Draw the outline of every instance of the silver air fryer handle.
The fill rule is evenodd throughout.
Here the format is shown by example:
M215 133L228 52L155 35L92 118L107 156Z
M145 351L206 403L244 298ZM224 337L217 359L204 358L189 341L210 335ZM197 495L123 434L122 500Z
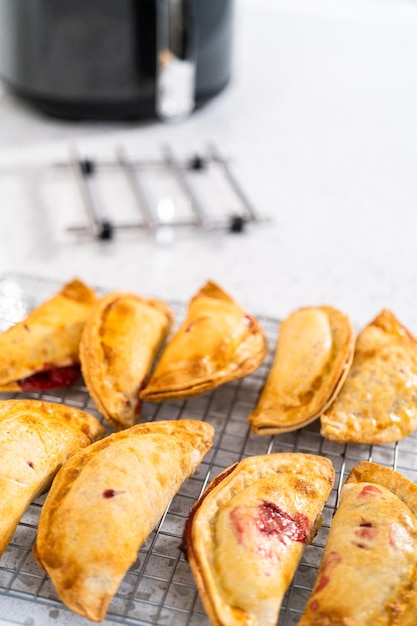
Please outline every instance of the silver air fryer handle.
M157 0L157 64L156 87L156 112L159 118L164 121L174 121L188 116L193 110L195 106L196 45L195 34L194 0Z

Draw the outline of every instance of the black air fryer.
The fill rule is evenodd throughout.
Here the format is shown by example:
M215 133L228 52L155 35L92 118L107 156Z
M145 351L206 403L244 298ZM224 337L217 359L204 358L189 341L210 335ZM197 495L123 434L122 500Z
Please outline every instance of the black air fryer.
M228 83L231 71L232 47L233 0L0 0L0 76L14 93L44 113L67 119L125 120L158 117L164 121L185 117L195 108L219 93Z

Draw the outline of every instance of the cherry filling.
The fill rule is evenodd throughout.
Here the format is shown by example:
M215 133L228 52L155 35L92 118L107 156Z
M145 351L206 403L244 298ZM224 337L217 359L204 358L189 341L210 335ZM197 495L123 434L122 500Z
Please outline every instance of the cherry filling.
M269 535L274 534L278 535L281 541L285 543L287 540L307 543L308 539L309 522L308 517L301 513L295 513L294 518L272 502L265 501L258 506L256 522L258 529L263 533Z
M367 485L358 493L358 497L377 497L382 496L382 491L377 486L373 485Z
M359 527L354 532L355 536L362 542L353 542L356 546L363 549L370 546L370 542L376 538L377 533L377 529L371 522L363 521L359 525Z
M330 574L333 569L341 562L341 558L340 554L334 551L330 551L325 557L322 563L314 594L315 593L318 593L327 586L330 581ZM312 610L318 610L318 602L316 608L311 605Z
M70 365L72 366L60 367L54 367L37 372L34 374L23 379L18 380L17 382L21 389L25 391L31 391L52 389L58 387L68 387L72 385L78 377L80 373L80 365Z
M254 327L254 321L252 317L250 315L246 314L243 319L244 319L244 322L248 328L251 328L253 325Z

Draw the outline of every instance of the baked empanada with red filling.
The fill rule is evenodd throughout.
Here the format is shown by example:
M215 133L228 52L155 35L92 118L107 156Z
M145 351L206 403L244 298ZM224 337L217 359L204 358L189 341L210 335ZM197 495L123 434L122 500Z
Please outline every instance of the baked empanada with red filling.
M270 435L298 429L317 419L333 400L347 376L352 361L354 350L354 333L350 320L345 314L331 306L303 307L295 311L280 325L274 358L268 377L255 409L249 417L252 431L259 435Z
M59 471L47 496L41 512L34 555L42 567L47 571L60 598L73 611L93 621L101 621L127 570L135 561L140 547L162 516L166 508L185 480L193 473L212 444L214 429L209 423L192 420L173 420L139 424L113 434L71 458Z
M405 437L417 428L417 340L399 321L391 311L383 310L373 321L364 328L358 336L352 366L341 390L330 407L321 417L321 433L325 438L344 443L382 444L396 441Z
M298 626L415 626L417 613L417 486L398 472L374 463L363 461L354 468L342 489L340 503L332 522L315 585Z
M7 547L24 512L28 506L37 496L46 491L59 468L75 452L105 435L105 429L96 418L83 411L64 405L33 400L5 400L0 403L0 556Z
M141 391L140 396L143 400L158 402L170 398L184 398L201 394L220 385L245 376L253 371L262 363L268 352L267 342L262 328L257 320L249 314L215 283L209 281L192 299L189 305L186 317L165 348L147 386Z
M139 391L146 383L157 355L171 328L174 317L169 307L158 299L144 298L128 292L111 292L101 299L95 307L84 328L80 346L80 357L83 376L89 391L99 409L110 424L118 429L132 426L139 418L141 406Z
M81 335L85 322L97 300L96 292L77 278L63 286L61 290L29 313L26 318L0 334L0 391L22 391L39 390L71 385L80 374L79 358L79 346Z
M213 626L276 626L283 597L293 577L306 545L312 540L321 523L321 513L333 486L334 470L330 461L323 457L300 453L278 453L247 458L221 473L210 485L193 508L184 530L184 549L193 573L202 601Z

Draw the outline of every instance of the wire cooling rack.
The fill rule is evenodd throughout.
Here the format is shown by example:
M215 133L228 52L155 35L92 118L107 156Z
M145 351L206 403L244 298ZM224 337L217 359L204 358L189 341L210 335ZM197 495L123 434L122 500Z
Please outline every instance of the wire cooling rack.
M298 431L273 437L254 436L250 431L247 417L255 405L271 365L279 324L278 320L257 316L267 336L271 350L263 364L251 375L196 398L185 401L168 401L161 404L144 403L141 421L190 418L207 421L215 427L216 434L213 446L193 476L186 481L172 501L160 522L142 547L135 563L126 574L108 610L107 617L115 623L136 626L209 626L209 621L200 600L189 566L179 548L185 521L192 506L209 482L222 470L244 457L270 453L296 451L323 455L331 460L336 472L335 486L323 512L323 524L312 543L307 547L282 605L278 626L291 626L297 624L314 583L318 566L342 485L351 468L361 460L371 460L396 470L415 482L417 478L417 434L413 434L400 442L378 446L341 444L324 440L320 434L318 421ZM58 614L71 613L60 601L49 579L33 560L32 549L43 499L39 497L26 511L7 550L0 560L0 595L19 599L29 603L46 605L58 610ZM38 277L9 274L0 278L0 332L22 318L35 306L55 293L62 285ZM63 403L85 410L101 418L81 378L70 390L42 393L0 394L0 399L23 397ZM185 314L186 304L171 303L178 324ZM59 616L54 622L59 626Z

